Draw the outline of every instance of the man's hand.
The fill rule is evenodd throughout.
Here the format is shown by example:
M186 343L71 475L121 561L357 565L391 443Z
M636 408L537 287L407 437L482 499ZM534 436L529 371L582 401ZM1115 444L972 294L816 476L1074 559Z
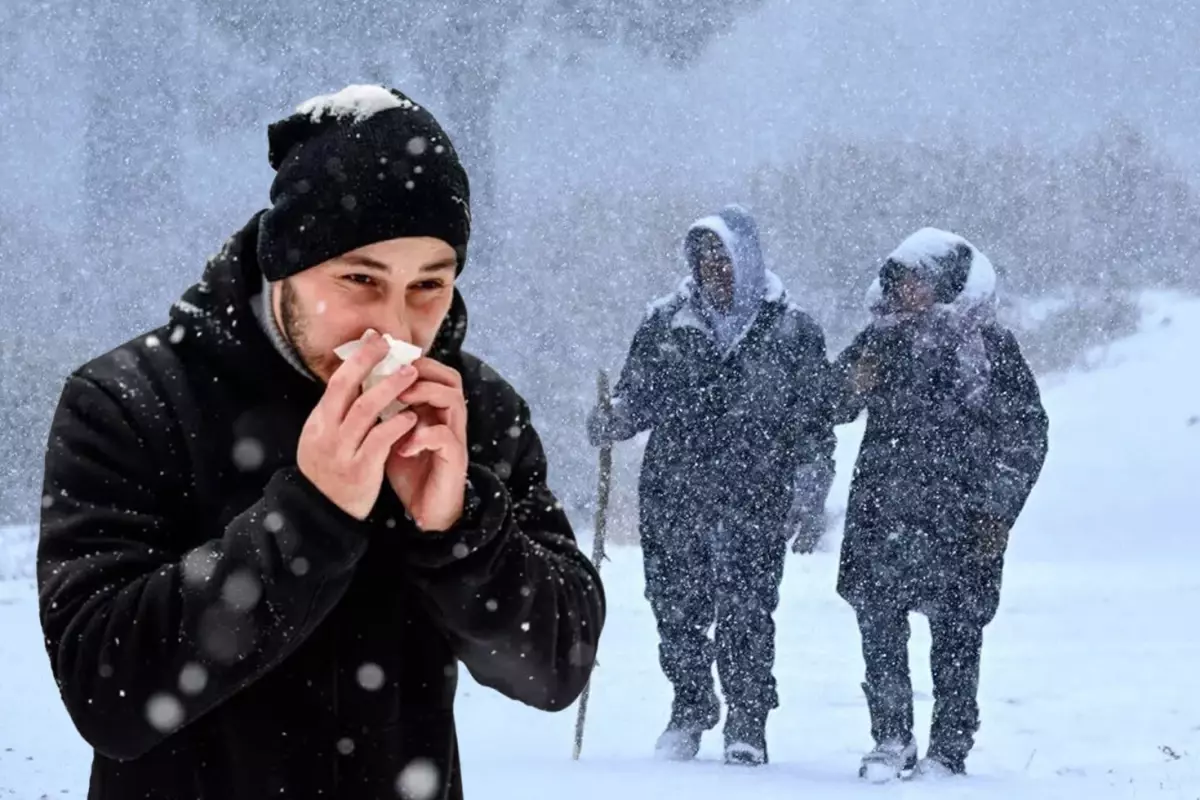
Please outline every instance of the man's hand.
M458 522L463 512L468 460L466 436L467 413L461 377L458 372L429 358L422 358L413 363L417 373L416 382L398 397L411 407L406 413L416 414L416 424L411 433L392 448L385 470L391 486L418 527L425 531L445 531Z
M297 467L304 476L332 502L352 517L362 520L369 515L382 488L385 464L394 445L417 425L417 414L403 413L380 424L379 413L417 380L417 370L401 369L365 393L361 393L361 384L370 371L387 355L388 348L382 337L374 336L349 359L342 363L331 377L322 397L310 414L302 430L297 447Z

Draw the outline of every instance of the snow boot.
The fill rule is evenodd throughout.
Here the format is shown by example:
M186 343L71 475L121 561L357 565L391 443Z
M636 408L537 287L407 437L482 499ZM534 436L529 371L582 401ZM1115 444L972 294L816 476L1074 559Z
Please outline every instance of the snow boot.
M901 777L904 773L913 771L917 765L917 744L915 738L911 738L906 744L900 741L892 740L881 742L863 757L859 772L859 777L873 783L885 783Z
M762 716L731 710L728 716L724 730L725 745L724 760L726 764L744 766L759 766L769 763L765 733L766 723Z
M668 727L658 738L655 747L655 758L668 761L688 761L694 759L699 752L703 729Z
M699 702L683 697L677 693L673 702L671 717L666 728L658 738L655 747L655 757L662 760L681 761L692 760L698 753L703 733L715 727L719 719L720 709L719 702L714 692L710 691Z
M933 754L932 753L919 761L914 772L914 778L919 777L923 779L938 780L951 777L965 775L965 765L963 761Z

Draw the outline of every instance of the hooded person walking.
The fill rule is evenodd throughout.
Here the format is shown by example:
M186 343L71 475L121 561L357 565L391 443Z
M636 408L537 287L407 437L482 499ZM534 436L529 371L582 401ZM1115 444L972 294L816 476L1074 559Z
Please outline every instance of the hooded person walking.
M832 479L833 425L826 384L828 365L823 334L816 324L790 301L778 277L766 269L754 220L738 205L692 224L684 242L690 274L674 293L654 303L635 334L608 414L595 409L589 419L589 438L594 445L628 439L642 431L651 430L639 481L640 527L647 596L658 624L661 668L675 689L670 719L656 746L659 757L688 760L697 754L703 732L717 726L721 712L711 676L715 658L728 710L724 731L726 762L753 765L767 762L766 718L779 701L773 672L775 628L773 618L789 535L797 529L788 522L803 519L802 532L823 527L824 502ZM715 621L715 644L708 634Z
M865 408L868 418L851 485L837 590L856 610L866 669L864 684L875 748L864 757L860 775L885 781L917 766L921 774L962 774L980 722L977 700L983 630L996 614L1007 539L1039 475L1047 450L1048 423L1034 378L1013 335L995 319L996 273L986 257L961 236L927 227L907 238L886 260L867 294L874 320L835 361L833 371L839 389L838 423L853 421ZM926 614L932 634L931 661L935 702L927 757L918 764L913 724L913 695L908 664L909 612Z
M464 265L470 229L468 180L451 143L433 116L399 92L371 85L313 99L269 128L272 204L233 236L159 327L81 366L66 381L49 438L38 563L41 622L61 697L82 737L95 749L89 798L457 798L462 796L453 707L460 661L477 681L525 704L552 711L568 708L587 682L606 612L601 584L547 483L547 463L525 401L498 374L462 349L468 317L455 280ZM420 357L364 391L360 388L390 351L383 334L412 344ZM334 349L365 336L361 347L343 362Z

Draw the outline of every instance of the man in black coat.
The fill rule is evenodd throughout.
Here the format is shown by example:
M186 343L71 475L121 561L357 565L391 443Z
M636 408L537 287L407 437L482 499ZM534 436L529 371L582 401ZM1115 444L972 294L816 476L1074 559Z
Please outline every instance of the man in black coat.
M906 239L886 261L867 295L876 318L834 362L834 377L841 389L838 423L853 421L865 407L868 421L852 480L837 590L856 610L866 666L865 689L876 747L864 757L860 774L873 780L888 780L919 765L920 774L961 774L979 724L977 697L983 630L997 611L1006 541L1040 472L1046 454L1048 425L1036 383L1013 335L995 321L995 272L987 258L961 236L926 228ZM910 611L922 612L930 619L935 706L927 757L918 764L907 648Z
M168 323L88 363L69 376L49 436L38 568L41 618L53 672L72 720L95 752L89 798L259 799L266 797L461 798L453 703L460 660L480 683L542 710L561 710L573 702L589 677L606 610L601 585L547 483L547 462L524 400L497 373L461 349L468 319L454 282L464 263L470 223L467 179L452 145L430 113L392 89L356 86L312 100L269 129L273 203L233 236L171 311ZM380 332L416 344L422 357L363 392L359 387L390 350ZM343 363L333 348L367 334L363 346Z
M741 206L730 206L691 225L684 245L691 272L676 292L654 303L635 334L608 414L594 411L588 423L592 444L623 440L650 429L639 482L640 526L647 594L657 621L662 669L675 688L670 720L656 747L659 757L688 760L697 754L703 732L716 726L721 712L711 679L714 654L728 710L724 733L726 762L753 765L767 762L766 716L778 703L773 667L776 607L788 537L800 519L801 536L823 525L824 503L832 479L833 426L826 385L828 365L823 334L817 325L790 301L778 277L765 268L755 221ZM715 623L715 650L707 631Z

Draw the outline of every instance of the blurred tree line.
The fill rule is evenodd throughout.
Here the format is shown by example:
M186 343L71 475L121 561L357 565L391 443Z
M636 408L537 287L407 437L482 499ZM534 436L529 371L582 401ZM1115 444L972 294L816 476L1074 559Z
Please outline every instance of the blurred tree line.
M760 217L769 260L799 303L826 325L832 354L865 319L860 296L879 261L907 232L926 224L955 229L975 241L999 266L1012 320L1028 331L1023 342L1041 372L1066 366L1087 347L1125 331L1136 321L1128 293L1149 285L1200 289L1191 268L1200 245L1196 192L1135 125L1118 121L1076 150L1051 152L1017 140L991 148L969 141L812 139L792 163L765 165L737 185L687 173L639 185L600 185L513 226L495 200L498 152L490 122L513 52L567 62L586 58L593 43L616 45L639 57L685 69L735 20L759 7L761 0L703 0L681 14L670 0L421 0L403 5L377 0L288 8L223 0L100 0L86 5L51 0L37 5L0 5L0 66L11 79L0 85L0 137L9 142L67 135L30 124L29 102L53 105L75 144L35 171L0 158L0 524L36 519L46 430L63 377L71 368L157 322L231 230L228 209L262 205L268 180L263 125L298 98L360 80L419 86L459 141L476 187L478 231L466 284L473 320L468 346L494 362L528 398L550 454L552 483L572 509L585 509L593 491L594 460L581 431L599 366L617 370L646 303L672 289L682 273L681 234L691 220L732 199L745 203ZM42 214L26 192L58 193L65 222ZM261 186L246 178L245 153L260 153Z

